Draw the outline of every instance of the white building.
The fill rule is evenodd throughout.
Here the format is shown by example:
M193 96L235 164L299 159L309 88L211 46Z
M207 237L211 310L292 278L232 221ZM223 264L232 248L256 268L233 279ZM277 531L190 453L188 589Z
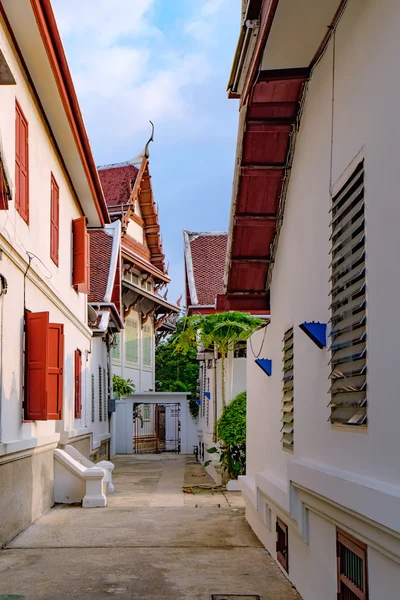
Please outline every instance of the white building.
M122 232L121 251L121 306L124 328L120 333L116 333L111 353L112 361L112 373L132 381L135 386L135 393L155 391L155 348L156 338L168 330L170 320L179 314L179 305L171 304L167 299L167 290L161 296L160 291L170 282L163 252L156 204L153 195L149 167L149 141L143 153L129 162L99 167L99 175L112 221L121 225ZM112 417L111 431L116 433L116 420ZM111 456L116 452L115 439L111 444ZM153 402L157 404L157 393Z
M90 277L88 228L101 228L110 221L61 43L50 5L36 0L4 0L0 6L0 267L1 278L0 313L0 546L14 536L53 504L53 450L59 444L74 444L87 455L91 453L93 427L88 409L91 405L89 372L92 332L88 324L87 296ZM102 368L107 364L99 359Z
M400 88L396 72L399 52L400 4L394 0L375 2L362 0L293 2L282 0L262 4L250 0L244 5L245 15L230 84L230 95L242 101L226 280L228 288L238 268L239 258L253 249L253 282L259 276L270 290L271 324L252 337L253 358L248 347L247 398L248 407L247 474L241 481L249 523L305 600L356 599L398 599L400 586L400 474L397 443L397 425L400 412L396 357L399 287L398 266L400 254L398 184L398 136L397 111ZM255 362L256 355L272 361L272 374L269 378ZM249 293L249 268L240 285ZM243 241L243 231L245 199L248 230ZM259 214L259 226L249 223L250 215ZM305 332L315 328L315 321L321 324L310 338ZM326 347L324 324L328 324Z
M227 244L227 234L222 232L194 232L184 231L185 284L186 288L186 310L187 316L198 314L211 314L217 311L217 298L224 292L223 283L223 278ZM214 352L204 352L200 350L197 356L199 363L199 396L198 400L199 410L197 429L199 460L203 463L210 460L215 460L215 454L208 454L206 450L216 445L216 436L215 425L222 413L223 408L222 393L222 359L214 356ZM227 404L239 393L246 390L246 348L227 353L226 364L225 398ZM219 466L217 464L206 467L211 475L219 481L219 476L214 469Z

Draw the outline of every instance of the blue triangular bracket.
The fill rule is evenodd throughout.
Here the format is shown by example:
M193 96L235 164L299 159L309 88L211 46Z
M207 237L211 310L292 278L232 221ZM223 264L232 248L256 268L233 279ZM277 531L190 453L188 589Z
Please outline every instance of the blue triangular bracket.
M268 376L271 376L272 372L272 360L270 359L256 359L255 362Z
M201 400L200 399L196 399L196 403L199 405L201 405Z
M210 400L211 399L211 395L210 392L204 392L204 396L208 399Z
M305 322L299 325L299 326L314 343L321 349L325 348L327 344L327 334L326 336L327 328L327 324L318 322Z

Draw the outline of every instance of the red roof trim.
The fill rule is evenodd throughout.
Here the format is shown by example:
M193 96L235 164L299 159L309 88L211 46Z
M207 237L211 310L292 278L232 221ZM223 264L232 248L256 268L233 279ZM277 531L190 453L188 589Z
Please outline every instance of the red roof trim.
M109 223L110 219L97 172L76 94L58 29L51 5L50 0L30 0L47 55L53 72L63 105L68 119L89 185L101 224Z

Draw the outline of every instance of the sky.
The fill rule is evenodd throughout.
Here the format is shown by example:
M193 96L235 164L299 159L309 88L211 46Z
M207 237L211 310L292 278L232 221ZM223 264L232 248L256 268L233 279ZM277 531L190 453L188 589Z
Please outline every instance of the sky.
M155 123L155 136L150 148L150 167L154 197L158 205L163 246L171 278L168 299L175 302L184 290L183 229L194 231L226 231L228 227L238 120L238 102L227 98L226 89L239 31L241 0L51 0L65 48L96 163L102 165L127 161L141 152L150 134L149 119Z

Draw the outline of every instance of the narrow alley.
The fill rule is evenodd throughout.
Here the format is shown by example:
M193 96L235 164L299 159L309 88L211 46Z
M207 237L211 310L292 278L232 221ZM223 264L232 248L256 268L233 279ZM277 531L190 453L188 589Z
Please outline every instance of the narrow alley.
M251 600L259 596L263 600L295 600L298 595L252 532L244 517L244 507L241 493L213 490L213 483L202 467L190 457L169 455L161 456L115 456L115 493L108 496L108 508L84 509L79 506L56 506L11 542L0 554L0 598L10 595L28 600L105 598L116 594L120 599L184 600L222 600L236 594L236 600Z

